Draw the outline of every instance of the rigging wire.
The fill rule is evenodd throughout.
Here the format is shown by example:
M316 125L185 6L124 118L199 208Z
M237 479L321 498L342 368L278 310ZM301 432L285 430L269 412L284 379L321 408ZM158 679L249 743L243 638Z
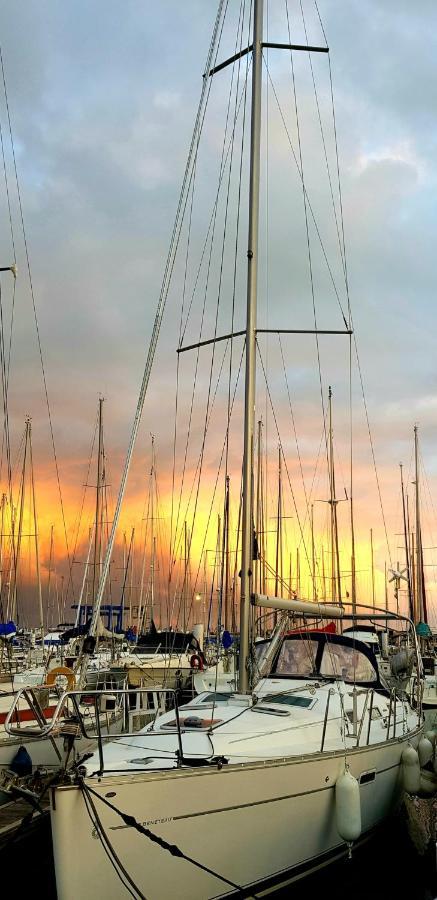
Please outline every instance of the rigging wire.
M297 158L281 105L276 90L271 74L266 61L265 55L263 52L263 59L279 112L285 130L292 154L306 197L308 206L314 226L320 245L337 301L338 306L346 329L348 328L348 323L341 301L340 296L328 258L326 249L324 244L313 208L310 200L308 194L300 167Z
M210 508L206 524L204 536L199 557L199 562L194 582L191 602L189 610L190 615L195 593L196 591L201 568L201 562L205 547L216 493L225 450L226 437L223 443L220 457L217 469L217 473L211 498ZM233 410L244 357L244 348L243 346L238 368L232 400L231 415Z
M299 155L299 162L301 177L304 208L307 249L314 327L317 333L318 324L317 319L314 278L310 237L308 215L308 209L307 194L304 176L300 120L298 106L293 52L291 51L290 56L296 124ZM327 463L329 454L328 445L328 436L326 430L326 414L324 398L320 351L319 336L315 333L315 338L317 357L322 418L325 430L325 444ZM285 1L289 42L291 45L291 31L288 6L287 0ZM311 54L308 53L311 65L312 67ZM313 89L316 91L315 84Z
M289 403L290 412L295 440L298 458L302 484L307 508L308 508L309 500L303 471L303 467L295 420L291 399L290 390L286 368L282 344L281 335L278 333L278 338L285 382L286 383L287 395Z
M1 332L2 348L2 386L4 398L6 397L6 409L7 407L8 387L9 381L12 341L15 306L16 292L16 266L17 262L15 240L13 225L8 175L7 171L5 150L2 125L0 121L0 138L3 166L3 170L7 201L10 230L13 256L14 274L13 290L11 306L11 314L7 366L5 360L4 351L3 308L1 304L2 318ZM6 441L6 448L8 472L8 479L10 476L10 442L9 423L5 413L4 431L2 437L2 443L0 465L0 478L3 470L3 463L4 445Z
M342 238L340 235L340 230L337 212L337 208L334 196L333 184L327 150L325 134L322 119L319 98L317 89L312 56L309 52L308 59L310 67L319 124L325 160L334 217L341 259L346 285L347 287L347 273L344 243L344 235L342 205L340 205L341 214ZM330 53L327 54L328 59L331 89L331 94L333 114L336 151L337 151L337 143L335 123L335 111L332 87L332 77L330 61ZM302 0L299 0L304 31L307 45L309 44L306 22L302 2ZM337 155L338 182L340 186L338 163L338 152ZM322 32L326 43L326 33ZM340 190L340 200L341 198L341 188Z
M86 491L89 486L88 482L89 478L98 426L98 412L95 421L94 429L92 438L90 451L88 455L88 459L83 486L82 497L78 515L77 524L75 528L75 537L72 555L72 564L76 563L76 553L80 534L83 512L86 496ZM67 586L67 599L69 593L70 583Z
M214 877L238 891L240 895L244 892L244 896L248 896L242 887L211 868L203 864L184 853L177 845L171 844L151 831L139 822L132 816L124 813L104 797L97 793L82 780L81 783L81 788L87 795L91 794L97 798L120 817L128 827L132 827L141 834L163 849L168 851L172 856L183 860L190 863L195 867ZM256 894L250 894L251 897L256 897ZM93 808L96 813L95 808L93 804Z
M125 491L134 447L140 423L154 358L160 331L181 234L185 210L188 200L193 169L192 162L196 157L209 94L208 79L205 74L198 108L176 214L160 293L144 371L132 428L112 525L102 569L91 625L91 633L96 629L101 601L110 565L115 536ZM216 40L223 29L223 21L220 29L224 0L220 0L207 57L205 71L207 73L215 53L217 57L220 40Z
M218 293L215 313L214 334L216 338L221 294L221 285L223 258L226 234L226 227L229 204L229 197L231 178L231 173L236 125L240 103L237 109L238 83L237 81L236 94L236 102L234 118L234 123L231 138L231 150L226 198L225 215L222 243L222 254L220 272L219 289ZM197 484L193 515L193 529L196 516L202 474L207 431L210 415L209 411L211 399L211 393L216 347L215 342L212 348L207 399L205 413L205 417L200 459L199 472ZM245 84L242 95L246 99L247 83L247 76L248 68L246 68L246 75ZM225 439L225 455L228 442L229 428L227 428ZM230 104L230 97L229 98L225 135L228 127L228 119ZM208 278L209 276L209 267L211 262L211 252L208 268ZM242 144L244 141L244 132L242 135ZM232 352L232 346L233 342L231 342L231 354ZM230 94L231 95L232 90L232 81ZM212 240L211 242L211 251L212 253Z
M392 567L392 560L381 490L379 479L367 405L364 388L364 383L358 349L358 345L353 323L350 299L344 225L343 205L341 184L337 132L331 62L328 53L330 87L333 116L333 120L339 196L341 231L342 236L344 273L348 307L349 327L354 332L350 337L350 342L354 344L362 396L376 481L383 524L390 565ZM325 41L327 43L326 35L317 2L314 0L317 13ZM352 380L350 376L350 427L352 432ZM353 494L352 485L352 440L351 442L351 455L350 459L351 477L351 503Z
M222 2L218 11L212 40L205 69L204 86L198 112L190 150L193 154L193 163L187 190L187 195L182 212L181 199L177 215L181 215L178 239L175 247L172 266L169 274L167 292L169 287L175 262L189 195L191 194L191 209L194 196L194 187L200 138L205 120L207 107L212 85L212 79L207 80L214 47L214 41L217 41L214 62L216 62L225 20L228 4L227 0L219 37L217 40L217 33L220 21ZM174 505L174 492L176 464L177 425L178 417L179 395L179 381L180 361L177 353L176 374L175 418L173 442L172 501L170 533L170 548L169 557L170 565L174 554L173 531ZM185 325L182 329L184 297L181 310L180 331L180 347L182 344L189 318L196 288L208 242L211 227L216 218L218 201L221 182L220 178L215 201L206 236L186 318ZM182 482L184 477L189 436L187 436ZM189 246L191 230L191 215L190 213L187 247L187 255ZM208 86L202 116L202 108L203 94L206 89L206 83ZM206 292L205 292L202 316L202 324L206 300ZM180 492L177 519L178 523L181 499ZM199 354L198 347L196 365L196 380ZM170 570L168 581L170 591L171 572ZM193 387L192 403L193 405L195 387ZM177 534L177 524L175 530ZM187 178L187 169L185 174ZM174 539L176 543L176 534Z
M104 829L94 803L90 795L90 790L82 782L81 786L85 807L101 843L103 850L121 882L127 891L134 899L147 900L145 896L139 889L121 862L112 845Z
M61 484L58 459L56 448L51 409L42 347L33 281L24 217L17 163L8 96L2 50L0 45L0 62L6 105L16 185L18 202L28 277L34 317L36 334L47 409L52 447L61 511L68 565L69 577L71 583L73 578L72 562L70 553Z
M389 558L390 567L393 566L385 513L382 499L382 495L376 460L376 458L368 410L364 386L364 382L355 333L354 334L354 339L355 353L361 389L363 403L372 458L380 506L386 542Z
M226 437L225 437L218 466L214 489L211 500L208 518L201 552L199 558L199 563L193 593L196 589L201 565L202 556L205 545L216 492L224 454ZM214 407L227 352L229 342L227 340L210 409L207 425L208 430ZM199 457L194 475L189 497L187 503L184 519L186 521L197 479L200 475L201 458ZM244 347L243 347L234 389L233 402L234 402L239 380L244 353ZM190 606L188 615L191 615L193 599L192 600ZM178 551L182 537L182 530L181 532L180 539L177 549ZM176 563L176 554L173 562Z
M201 317L199 342L202 338L213 253L214 239L218 209L218 201L229 157L228 181L226 195L225 222L222 243L222 265L223 259L232 167L235 133L238 114L242 99L246 97L247 75L246 69L246 84L243 89L240 101L237 107L238 91L238 81L236 89L234 121L227 148L231 103L234 80L234 69L233 69L227 105L224 133L219 171L218 184L212 218L212 223L210 243ZM196 360L186 441L183 468L180 487L178 508L175 531L175 542L179 524L179 517L190 437L193 410L201 348L197 347ZM205 423L207 419L209 407L215 357L215 344L213 344L210 363L209 382L205 413ZM221 268L215 315L214 338L216 337L220 304L222 268ZM243 32L241 27L240 50L242 45ZM240 20L243 6L241 2L240 9ZM202 455L204 450L204 440L202 446ZM238 36L235 48L238 46ZM188 322L187 318L184 334ZM190 308L193 300L193 292Z
M288 466L285 456L283 456L286 471L291 495L301 537L302 544L309 569L311 570L310 559L304 536L303 525L299 513L296 499L292 484ZM278 440L282 446L282 441L278 421L274 407L263 359L258 341L257 342L257 347L263 373L269 398L270 406L277 433Z

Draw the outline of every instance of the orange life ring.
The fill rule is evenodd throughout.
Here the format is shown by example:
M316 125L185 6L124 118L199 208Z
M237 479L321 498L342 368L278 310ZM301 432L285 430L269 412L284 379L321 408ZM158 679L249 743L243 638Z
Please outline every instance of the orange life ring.
M190 659L190 667L194 669L198 669L199 671L203 671L204 667L204 662L202 657L198 654L193 654Z
M48 686L53 686L57 685L57 680L60 675L67 679L67 689L70 690L74 689L76 680L74 671L70 668L65 666L58 666L60 667L55 667L46 674L45 684Z

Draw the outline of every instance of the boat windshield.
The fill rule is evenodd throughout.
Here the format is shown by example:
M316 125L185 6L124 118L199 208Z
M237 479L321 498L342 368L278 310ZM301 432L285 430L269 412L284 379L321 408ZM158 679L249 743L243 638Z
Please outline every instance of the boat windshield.
M376 681L376 672L370 660L359 650L352 646L346 646L337 644L333 644L328 642L323 649L323 653L320 668L320 674L330 677L342 678L345 682L360 683L367 683Z
M370 684L378 682L378 675L372 660L353 643L348 644L327 640L322 642L316 636L312 637L308 635L299 639L293 638L285 638L281 647L273 673L277 675L296 677L307 677L312 676L343 679L345 682Z
M318 647L318 642L305 637L300 640L284 640L280 652L277 662L275 673L281 675L305 676L316 674L315 669L315 663Z

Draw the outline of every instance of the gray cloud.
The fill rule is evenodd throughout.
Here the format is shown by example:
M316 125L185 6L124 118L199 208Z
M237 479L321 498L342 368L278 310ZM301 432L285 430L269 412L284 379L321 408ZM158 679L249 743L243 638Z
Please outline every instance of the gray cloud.
M78 0L73 4L31 0L24 4L5 0L0 11L2 43L39 318L63 477L72 490L88 448L98 392L107 396L107 448L114 461L114 488L117 483L150 333L215 9L201 2L146 4ZM434 3L364 2L327 1L319 5L331 50L342 178L351 296L371 419L393 534L397 527L396 468L401 457L409 460L412 422L420 421L423 457L429 473L434 474L436 372L434 343L436 188L436 9ZM290 328L312 325L311 300L301 186L273 96L270 91L269 250L269 325L290 320ZM47 424L10 156L7 146L19 267L11 375L11 421L14 446L18 443L25 413L33 415L36 458L44 465L50 453ZM163 467L167 472L172 453L170 418L183 267L180 257L145 415L138 466L142 465L149 430L158 434ZM307 59L296 61L305 170L309 193L338 282L341 270ZM216 184L230 73L213 85L214 113L207 121L195 195L190 291ZM284 351L299 428L308 454L313 458L320 439L321 423L313 340L284 339ZM339 454L347 460L347 349L340 338L321 342L324 386L334 385ZM310 225L319 325L341 328L341 317L314 230ZM357 495L377 497L369 473L371 457L356 383L356 423ZM288 62L269 54L269 67L297 147ZM277 342L270 340L270 379L282 397L277 403L291 453L293 446ZM327 59L314 61L333 172L334 166ZM228 247L219 330L229 324L232 280L231 251ZM214 256L203 336L212 333L219 264ZM0 191L0 242L3 260L11 259L5 191ZM236 322L240 328L244 313L244 236L241 243ZM271 4L270 38L284 39L283 9ZM205 397L193 420L192 459L199 452ZM194 361L183 360L182 392L189 403ZM265 263L260 272L260 322L267 318ZM323 39L314 9L307 4L308 28L318 42ZM209 352L202 350L198 379L204 389L209 377ZM199 291L187 333L194 339L200 322ZM291 20L296 41L305 39L294 3ZM206 448L211 468L218 463L216 436ZM232 51L231 28L225 30L222 56ZM224 387L217 404L221 426L225 420ZM0 119L7 145L4 99L0 100ZM140 468L134 469L133 493L141 484ZM10 285L4 288L5 312L10 310ZM238 440L231 452L238 471ZM223 228L223 202L217 220ZM270 428L272 448L277 439Z

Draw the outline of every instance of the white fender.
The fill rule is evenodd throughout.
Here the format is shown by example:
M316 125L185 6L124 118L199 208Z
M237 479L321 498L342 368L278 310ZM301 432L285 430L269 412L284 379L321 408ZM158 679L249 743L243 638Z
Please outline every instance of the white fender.
M416 750L411 745L404 748L401 758L402 762L403 780L404 787L407 792L414 795L420 791L420 769L419 756Z
M420 767L424 767L433 757L433 753L434 751L432 742L424 735L420 740L418 746L418 753L419 757Z
M348 843L350 843L358 839L361 834L361 809L360 792L359 783L347 768L337 779L335 787L336 823L337 829L341 837Z

